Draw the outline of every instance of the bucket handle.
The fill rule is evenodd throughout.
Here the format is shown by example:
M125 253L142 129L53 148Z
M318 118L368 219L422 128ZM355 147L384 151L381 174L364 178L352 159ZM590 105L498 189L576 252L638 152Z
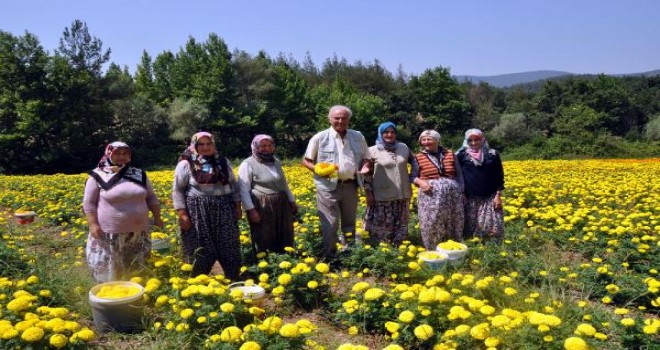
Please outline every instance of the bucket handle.
M245 282L241 281L237 282L234 282L228 285L228 288L230 288L234 286L243 285L245 285Z

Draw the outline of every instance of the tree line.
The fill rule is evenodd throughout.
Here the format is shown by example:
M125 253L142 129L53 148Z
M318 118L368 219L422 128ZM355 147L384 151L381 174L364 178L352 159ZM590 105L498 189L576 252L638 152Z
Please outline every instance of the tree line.
M641 77L577 76L502 89L486 84L459 83L452 77L448 68L440 66L428 69L419 75L387 71L379 61L350 63L336 56L327 59L318 67L309 56L301 62L282 54L272 57L263 51L253 55L240 50L231 51L218 35L210 34L203 42L191 37L177 52L164 51L152 58L145 50L134 73L110 61L111 53L98 38L91 35L85 22L76 20L63 31L58 48L51 53L43 49L36 36L28 32L18 36L0 30L0 153L0 173L75 173L91 168L101 155L104 145L113 140L122 140L133 146L137 164L144 167L172 166L194 132L207 129L217 135L220 152L232 159L249 156L251 138L261 132L276 137L279 157L300 158L310 137L317 131L328 127L327 110L333 104L345 104L353 110L352 128L362 131L373 142L378 124L388 120L398 124L398 138L415 148L417 135L424 129L433 128L443 134L443 145L459 148L464 130L474 127L484 130L491 145L500 150L506 158L627 157L660 155L660 76Z

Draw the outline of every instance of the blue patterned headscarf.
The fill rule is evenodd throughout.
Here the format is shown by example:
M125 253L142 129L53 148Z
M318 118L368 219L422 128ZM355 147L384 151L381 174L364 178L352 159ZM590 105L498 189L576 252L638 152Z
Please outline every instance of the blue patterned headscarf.
M376 145L379 150L383 150L384 149L390 151L394 151L396 148L398 142L396 140L392 143L388 143L383 140L382 134L389 128L393 128L396 134L396 125L389 121L379 124L378 131L378 135L376 141Z

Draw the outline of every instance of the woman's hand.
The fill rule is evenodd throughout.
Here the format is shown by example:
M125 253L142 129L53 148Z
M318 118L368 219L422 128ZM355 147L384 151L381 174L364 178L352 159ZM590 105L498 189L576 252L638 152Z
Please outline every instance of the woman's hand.
M192 225L190 218L188 215L187 211L183 210L179 210L181 211L178 211L178 222L180 227L182 231L186 231L190 229Z
M419 189L428 194L432 192L432 188L431 186L426 180L418 179L417 182Z
M495 210L499 210L502 209L502 201L499 193L496 193L496 194L493 199L493 206Z
M255 225L261 223L261 218L259 213L256 209L252 208L254 209L247 210L248 217L248 221L252 224Z
M375 204L375 199L374 195L372 191L366 191L366 202L368 206L374 206Z
M99 224L90 224L89 227L90 233L93 238L99 239L103 237L104 233L101 228Z
M164 224L162 218L158 217L157 217L153 219L153 225L158 227L162 229L164 226Z
M239 221L242 217L242 211L241 206L239 201L237 205L235 207L235 213L234 213L236 221Z

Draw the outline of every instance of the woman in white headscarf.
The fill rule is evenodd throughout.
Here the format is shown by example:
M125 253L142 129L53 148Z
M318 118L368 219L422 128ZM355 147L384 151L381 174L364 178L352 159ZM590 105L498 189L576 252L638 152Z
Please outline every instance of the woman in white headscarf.
M418 138L423 150L416 155L412 171L413 183L419 188L418 199L418 216L421 234L424 245L428 250L435 250L438 243L451 239L456 240L462 239L464 221L463 204L463 180L460 165L456 162L452 150L440 146L440 134L434 130L424 130Z
M181 154L174 173L173 204L178 216L185 261L193 264L192 275L209 274L216 261L220 263L225 277L231 280L237 280L240 274L241 260L238 221L242 216L240 197L236 180L229 161L218 152L213 135L207 132L198 132L192 136L190 144Z
M124 142L117 141L107 145L103 156L95 169L90 172L86 183L83 200L83 208L89 227L89 235L86 247L86 258L95 279L99 282L105 282L130 278L132 274L143 268L151 250L149 210L153 215L153 224L162 228L163 224L160 214L160 206L151 182L144 171L131 165L132 156L130 147Z
M261 134L254 137L251 144L252 155L246 159L240 164L238 172L238 179L243 207L246 210L251 231L251 236L256 252L269 252L283 253L286 247L293 247L294 243L293 221L298 209L293 195L286 180L281 163L274 155L275 149L274 139L268 135Z
M461 167L465 184L464 192L466 197L465 214L465 229L464 234L468 237L476 236L482 238L493 238L497 240L501 239L504 233L504 225L501 193L504 189L504 175L502 162L498 153L493 149L489 148L486 138L482 131L478 129L471 129L466 131L463 145L455 155Z

